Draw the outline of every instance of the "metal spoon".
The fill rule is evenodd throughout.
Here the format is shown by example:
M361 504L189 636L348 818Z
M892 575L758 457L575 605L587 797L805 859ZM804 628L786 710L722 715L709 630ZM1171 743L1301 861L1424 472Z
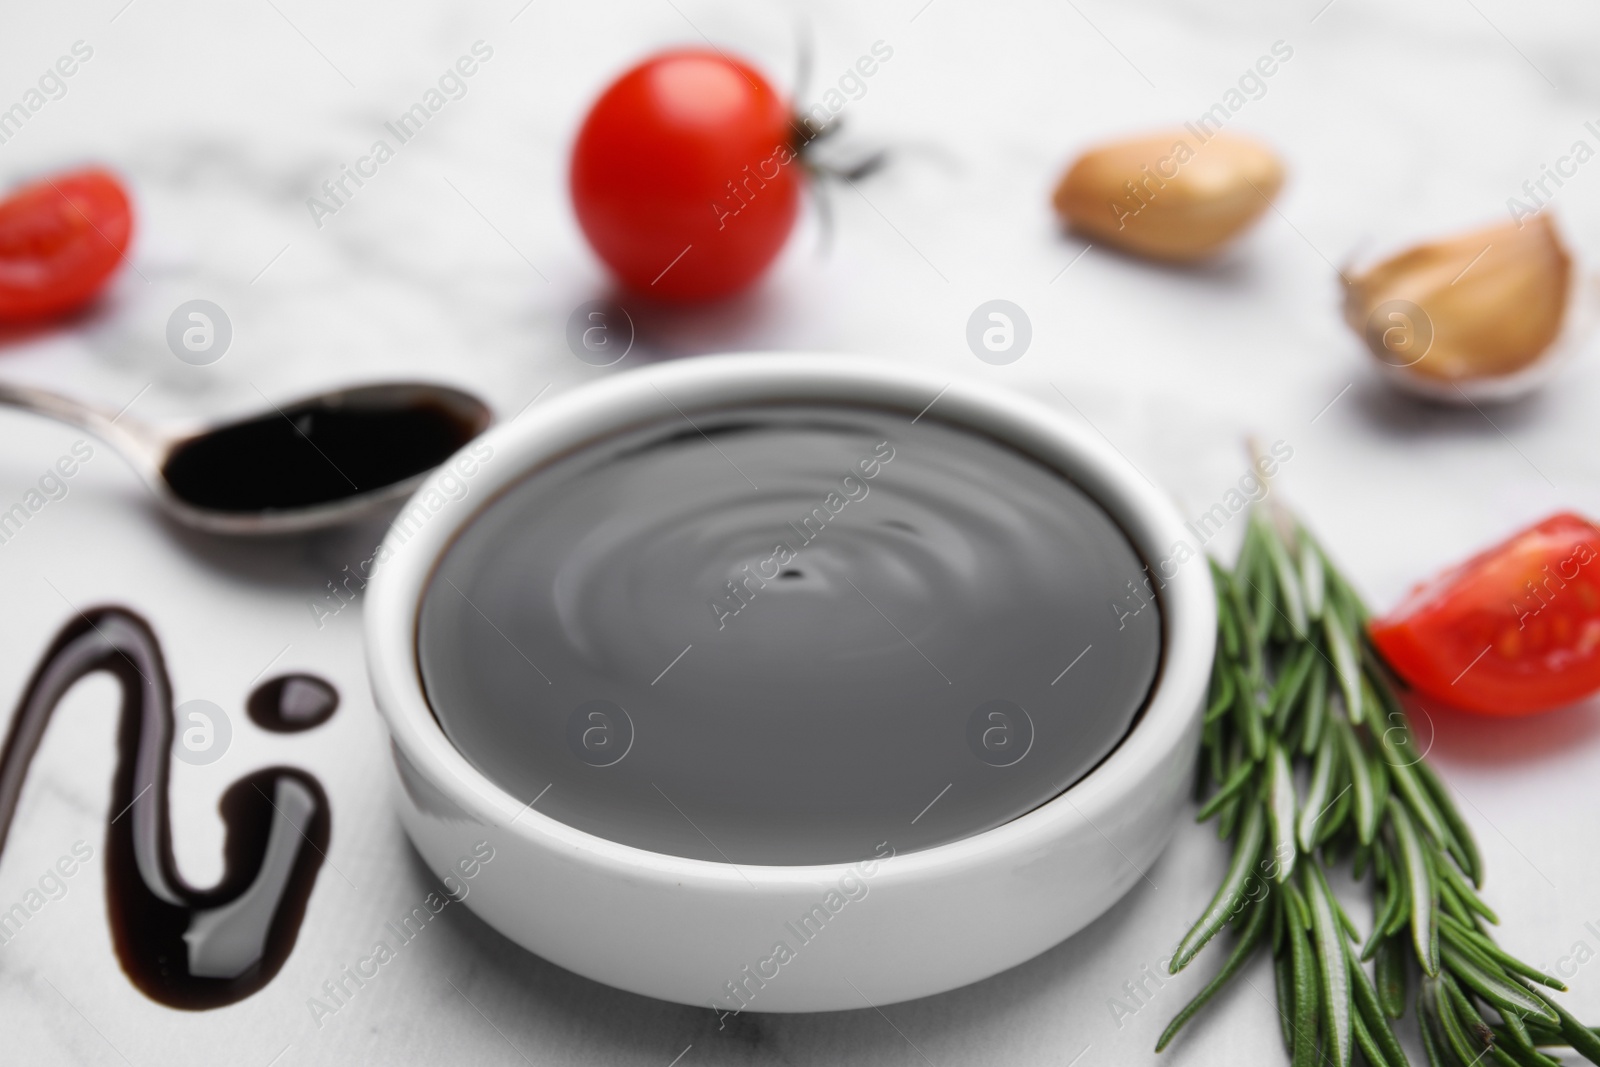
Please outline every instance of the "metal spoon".
M167 514L184 525L219 535L272 535L307 531L349 523L411 493L434 467L492 423L494 414L479 398L458 389L430 383L400 382L357 386L309 396L254 415L178 430L155 427L76 399L39 388L0 383L0 404L40 414L85 430L120 452L141 475ZM225 505L197 498L192 471L195 456L227 454L228 446L251 443L251 438L268 438L269 453L247 452L250 461L272 463L271 449L300 449L283 457L304 468L308 464L339 485L315 498L286 504L270 502L271 486L261 486L263 506L253 508L243 502L253 490L247 481L214 480L233 495ZM409 413L432 423L436 438L447 429L460 438L440 437L437 456L418 456L413 468L392 470L396 477L370 476L371 466L352 467L349 454L318 440L318 425L364 420L380 426L386 417L401 419ZM175 456L185 455L189 473L176 485L169 478ZM394 465L402 449L392 449L376 458ZM348 474L333 456L345 457ZM325 472L311 450L328 463ZM402 438L414 444L418 437L409 434Z

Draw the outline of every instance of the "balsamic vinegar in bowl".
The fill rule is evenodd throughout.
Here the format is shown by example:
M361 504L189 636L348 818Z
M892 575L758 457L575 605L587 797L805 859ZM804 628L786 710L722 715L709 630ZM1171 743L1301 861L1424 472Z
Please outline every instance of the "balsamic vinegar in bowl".
M425 483L387 536L363 611L372 695L389 729L401 823L430 868L444 878L485 847L498 858L475 881L466 905L508 938L564 968L629 991L728 1013L857 1009L950 990L1022 962L1085 927L1141 881L1171 836L1190 791L1216 632L1214 589L1168 499L1090 429L1011 390L857 357L757 353L670 361L579 387L484 437L485 462L465 493Z
M1108 514L1068 478L1000 441L940 422L864 406L764 405L668 419L594 442L533 472L486 507L445 552L422 603L417 639L424 686L442 730L475 767L514 796L540 799L538 811L588 833L657 853L738 864L847 863L889 838L900 853L930 847L997 827L1059 795L1103 759L1128 731L1154 684L1161 648L1160 607L1129 596L1129 583L1143 581L1143 560Z

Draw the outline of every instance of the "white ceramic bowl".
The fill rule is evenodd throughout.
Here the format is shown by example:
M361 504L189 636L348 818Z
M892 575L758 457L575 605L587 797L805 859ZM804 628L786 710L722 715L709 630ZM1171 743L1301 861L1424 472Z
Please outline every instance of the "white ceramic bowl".
M1084 927L1134 885L1168 841L1192 774L1214 641L1214 600L1206 564L1198 557L1178 567L1162 589L1163 656L1150 701L1126 738L1098 767L1062 794L1005 825L958 841L874 862L810 866L736 866L654 853L591 835L549 818L487 779L452 746L433 716L421 685L416 652L419 605L433 570L455 535L497 494L549 460L614 431L675 414L769 400L867 403L916 415L936 400L937 418L992 434L1068 475L1115 518L1153 569L1184 536L1179 518L1162 495L1093 432L1016 393L852 357L744 354L683 360L622 374L563 395L479 439L425 484L391 528L366 607L367 657L375 698L391 733L402 822L425 861L476 913L514 942L576 973L635 993L727 1011L818 1011L865 1007L938 993L984 978L1034 956ZM809 913L806 940L794 924Z

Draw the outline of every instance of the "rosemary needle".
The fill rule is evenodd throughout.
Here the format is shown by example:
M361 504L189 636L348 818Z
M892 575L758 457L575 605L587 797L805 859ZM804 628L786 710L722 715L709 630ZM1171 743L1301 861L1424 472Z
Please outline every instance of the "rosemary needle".
M1176 974L1227 926L1235 932L1227 962L1160 1037L1159 1052L1263 947L1274 957L1279 1012L1293 1067L1347 1067L1356 1051L1376 1067L1410 1067L1392 1026L1414 1003L1429 1067L1523 1066L1556 1063L1538 1048L1562 1045L1600 1066L1600 1039L1534 984L1564 991L1562 983L1503 950L1488 932L1497 917L1480 896L1482 857L1446 786L1426 763L1413 738L1397 683L1364 634L1368 611L1327 553L1286 510L1252 513L1238 564L1232 571L1210 560L1219 614L1218 650L1202 739L1201 767L1211 771L1200 819L1217 818L1234 856L1206 911L1180 942L1169 967ZM1331 890L1324 870L1345 869L1370 896L1374 923L1363 939ZM1423 975L1412 997L1408 974ZM1376 956L1371 978L1363 962Z

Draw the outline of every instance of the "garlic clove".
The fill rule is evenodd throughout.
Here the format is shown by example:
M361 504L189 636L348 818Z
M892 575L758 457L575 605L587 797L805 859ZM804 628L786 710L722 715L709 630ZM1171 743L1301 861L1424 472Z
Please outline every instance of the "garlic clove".
M1062 221L1077 231L1128 252L1171 262L1191 262L1213 254L1262 215L1283 185L1284 169L1276 154L1259 142L1233 133L1218 132L1203 141L1185 128L1108 144L1087 151L1074 162L1056 187L1052 202Z
M1543 380L1537 371L1566 325L1574 276L1572 260L1549 217L1541 214L1519 224L1510 222L1410 248L1349 279L1344 308L1346 323L1361 336L1389 379L1414 392L1442 399L1506 398L1525 392Z

